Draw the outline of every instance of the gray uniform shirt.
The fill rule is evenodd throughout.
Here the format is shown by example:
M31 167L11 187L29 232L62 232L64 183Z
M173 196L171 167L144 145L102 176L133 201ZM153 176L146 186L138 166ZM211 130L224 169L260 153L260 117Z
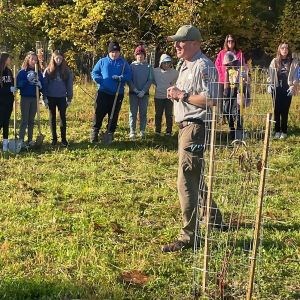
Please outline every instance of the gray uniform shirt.
M179 76L177 80L176 85L179 89L189 93L191 95L198 95L204 93L206 97L212 99L216 99L218 94L217 73L214 65L212 61L205 56L201 51L196 53L191 62L184 61L184 62L180 70ZM198 107L194 105L181 101L174 101L174 108L175 122L180 123L180 122L195 119L201 119L204 121L206 118L207 107Z

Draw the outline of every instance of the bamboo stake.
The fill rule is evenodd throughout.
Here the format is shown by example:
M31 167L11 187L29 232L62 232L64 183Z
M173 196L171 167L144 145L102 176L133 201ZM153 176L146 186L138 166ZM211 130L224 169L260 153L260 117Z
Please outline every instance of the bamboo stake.
M16 94L18 93L15 93L14 102L13 112L14 114L14 138L16 142L17 137L16 128L16 107L17 103L15 102L17 101ZM14 81L14 85L15 89L17 85L16 80L17 82L16 77L16 65L13 65L13 71Z
M243 57L241 54L241 60L239 76L239 86L240 102L240 112L241 118L244 114L244 103L243 86Z
M210 151L209 166L208 187L206 203L206 231L205 235L204 256L203 268L202 287L202 291L205 295L208 277L208 271L209 251L210 253L209 244L209 236L211 228L210 220L211 212L212 192L213 182L214 168L215 146L215 140L216 136L215 132L216 122L216 107L213 105L212 112L211 132L210 139Z
M262 162L262 167L260 177L260 181L258 197L257 203L256 218L255 224L254 237L252 253L250 257L251 263L250 263L248 287L246 300L251 300L252 298L254 278L255 274L256 260L258 249L259 244L260 232L262 217L262 209L264 194L266 174L267 163L268 157L269 142L270 136L270 126L272 114L268 112L266 120L265 137L264 142Z
M255 66L254 71L254 82L257 83L257 69ZM254 91L253 95L254 93L253 98L255 102L256 99L256 84L254 84Z

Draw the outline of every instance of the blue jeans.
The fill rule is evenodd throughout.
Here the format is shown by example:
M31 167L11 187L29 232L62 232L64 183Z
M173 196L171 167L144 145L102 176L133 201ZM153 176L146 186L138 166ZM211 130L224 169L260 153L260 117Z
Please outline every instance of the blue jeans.
M145 131L147 122L147 112L149 97L150 96L145 94L143 98L139 98L134 94L130 94L129 97L130 108L129 119L130 132L133 133L137 130L136 129L137 114L139 111L140 125L140 132Z

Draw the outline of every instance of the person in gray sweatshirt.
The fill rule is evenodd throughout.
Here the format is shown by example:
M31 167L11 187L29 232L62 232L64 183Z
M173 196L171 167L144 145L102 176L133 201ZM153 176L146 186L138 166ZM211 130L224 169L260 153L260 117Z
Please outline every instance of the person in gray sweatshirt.
M156 134L161 134L162 120L163 113L165 112L166 122L166 135L172 135L173 115L173 103L171 99L167 99L167 89L175 83L178 77L179 72L172 68L172 60L170 56L166 54L162 54L159 63L159 67L154 69L154 83L156 87L154 99L155 103L155 130Z
M129 134L130 139L136 139L136 130L137 114L139 111L140 125L140 136L145 138L145 134L147 122L147 112L149 97L149 89L152 83L153 71L151 65L148 64L146 60L146 49L141 45L136 48L134 53L136 60L132 62L130 66L132 74L132 78L129 84L129 95L130 111L129 116L130 136Z
M73 75L71 71L67 65L66 61L63 55L59 50L55 50L52 55L49 64L46 69L44 73L44 82L45 86L44 99L44 104L49 110L49 117L50 125L52 136L52 144L53 146L57 144L56 117L56 108L57 106L60 116L60 122L61 140L62 146L67 147L68 145L66 134L66 109L70 106L73 96Z

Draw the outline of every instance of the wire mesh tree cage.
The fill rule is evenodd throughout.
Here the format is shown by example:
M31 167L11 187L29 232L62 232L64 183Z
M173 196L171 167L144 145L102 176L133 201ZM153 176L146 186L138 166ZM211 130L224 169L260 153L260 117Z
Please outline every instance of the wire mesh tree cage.
M259 249L262 243L263 209L263 202L266 191L266 181L268 173L268 157L270 148L272 125L273 100L271 95L267 93L267 87L269 83L267 70L258 68L251 68L243 78L238 79L237 91L242 92L244 97L238 106L239 114L226 111L220 103L224 104L223 89L222 85L218 84L221 90L218 94L218 105L207 117L207 130L206 149L199 189L199 201L197 217L197 232L195 238L193 274L193 294L196 299L258 299L260 278L261 258ZM211 201L216 202L223 217L224 227L216 227L214 208ZM296 113L290 114L292 118L299 118L299 98L294 98L293 108ZM229 123L231 117L240 119L240 128L235 119L234 130ZM244 85L244 90L239 88ZM245 92L245 87L249 90Z

